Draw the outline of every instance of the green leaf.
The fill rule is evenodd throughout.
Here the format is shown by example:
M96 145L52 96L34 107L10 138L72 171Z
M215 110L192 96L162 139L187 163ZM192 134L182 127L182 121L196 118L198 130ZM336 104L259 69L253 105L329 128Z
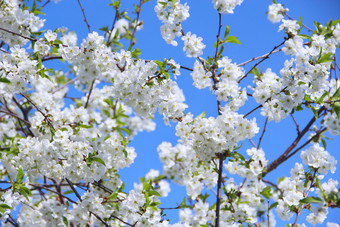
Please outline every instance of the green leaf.
M303 34L299 34L300 37L306 39L311 40L311 37L307 35Z
M24 177L24 172L22 168L21 167L18 171L16 182L17 183L21 183L23 181Z
M317 188L322 189L321 182L319 178L316 178L316 184Z
M224 35L224 39L227 37L230 31L230 29L229 25L227 25L225 31Z
M131 52L131 56L136 59L138 59L138 58L141 54L141 50L137 48Z
M206 111L203 112L196 117L195 119L201 119L205 118L206 114Z
M128 157L128 153L126 149L123 149L123 152L126 159Z
M169 80L170 76L169 73L165 71L164 70L163 74L167 80L168 78Z
M322 144L324 148L325 150L326 148L326 141L323 139L321 139Z
M108 32L108 26L106 26L104 27L98 29L105 32Z
M255 76L259 76L260 74L258 68L259 67L256 67L252 69L249 73L255 75Z
M148 193L150 197L151 196L156 196L161 197L161 195L159 194L160 193L155 190L153 190Z
M332 106L332 110L336 113L339 118L340 118L340 102L335 102Z
M332 62L333 60L333 54L331 53L327 53L323 55L318 59L317 63L319 64L321 63Z
M302 26L302 17L300 16L299 18L298 25L301 26Z
M234 36L228 36L225 40L225 42L233 43L240 44L242 43Z
M28 196L32 196L30 189L26 188L28 187L21 186L19 189L19 192L28 200L29 200L28 197Z
M311 106L311 110L312 110L316 120L317 118L318 120L318 113L314 106Z
M4 209L13 209L13 208L6 204L0 204L0 207Z
M101 158L97 157L92 157L88 159L88 163L98 162L99 163L105 166L105 163Z
M311 197L307 197L301 200L300 201L300 202L305 203L322 203L324 202L321 198L317 197L309 196Z
M11 83L10 80L9 80L6 78L0 77L0 83L5 83L10 84Z
M260 194L265 197L265 198L269 200L270 199L272 195L271 190L271 186L268 186L266 187L262 190Z
M143 190L146 191L150 191L148 190L152 187L151 186L148 182L144 182L143 185Z
M277 207L278 206L278 202L274 202L276 203L271 204L269 209L272 209Z
M68 225L68 220L65 216L61 217L63 218L63 222L67 227Z

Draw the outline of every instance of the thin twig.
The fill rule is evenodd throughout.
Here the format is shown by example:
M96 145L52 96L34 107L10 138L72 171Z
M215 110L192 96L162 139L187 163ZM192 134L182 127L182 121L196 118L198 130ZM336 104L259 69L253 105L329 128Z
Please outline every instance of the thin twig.
M296 20L290 16L288 15L286 11L283 12L285 16L286 16L291 20L293 20L298 21ZM302 23L302 26L306 28L309 32L313 32L313 30L305 25L305 24Z
M78 80L78 77L76 77L71 80L67 82L63 85L59 87L50 93L52 93L53 94L61 90L71 84Z
M93 215L101 222L107 227L109 227L108 223L107 223L100 217L96 214L91 211L89 211L91 215L92 214Z
M269 53L262 56L261 55L262 60L261 60L254 65L242 78L239 78L241 79L237 82L239 83L246 77L247 77L248 74L261 63L265 60L269 58L269 56L275 52L276 49L283 45L285 42L284 40L282 43L277 46L274 47ZM282 49L280 49L276 51L277 52L281 50ZM243 63L239 65L239 66L243 64Z
M91 84L91 85L88 96L87 95L87 99L84 107L86 109L88 105L89 101L93 88L95 81L95 79L94 79Z
M37 39L22 35L19 33L8 30L0 27L0 30L2 30L6 32L11 33L11 34L19 36L25 39L27 39L31 41L35 41L33 42L37 41Z
M132 47L135 43L134 39L137 28L139 25L139 19L142 5L144 4L144 0L140 0L139 7L138 5L138 10L136 10L137 17L136 18L135 25L132 32L131 37L130 44L130 48L132 48Z
M287 157L290 153L297 145L302 138L307 132L316 120L315 116L314 116L305 127L301 132L300 135L298 135L292 144L286 149L284 153L279 156L281 157L279 157L267 166L266 170L262 174L262 175L264 178L267 174L275 169L287 159ZM324 105L318 112L318 115L320 115L325 109Z
M289 155L285 158L285 160L289 159L291 157L295 154L300 150L310 143L312 141L318 137L324 132L328 129L326 128L323 129L319 131L312 137L302 145L295 150Z
M81 197L75 188L72 182L67 178L65 178L72 190L80 201L82 201Z
M268 118L266 118L266 119L263 130L258 143L257 148L258 149L259 149L261 142L263 138L264 134L265 133L268 120Z
M112 214L111 213L110 218L112 217L116 219L129 226L133 226L133 225L127 222L126 222L118 217Z
M37 111L41 113L44 117L44 118L47 122L50 127L55 131L56 131L53 125L51 120L48 117L34 102L27 96L23 93L20 93L23 97L35 107Z
M91 33L90 25L89 24L86 17L84 9L81 4L80 0L77 0L82 11L84 18L84 20L88 28L89 33Z
M112 34L115 27L115 24L117 20L120 15L118 9L117 9L115 13L115 15L111 29L111 30L108 35L107 42L107 46L110 46L111 42L111 36L115 34Z
M299 136L300 133L299 126L296 121L293 115L294 114L290 114L290 115L292 118L296 126L296 129Z
M313 175L310 186L307 192L304 197L306 198L311 190L311 189L313 186L317 171L317 169L315 169ZM296 225L296 223L300 214L302 213L303 209L305 206L305 204L303 204L298 210L297 215L293 224L292 223L292 227L295 227Z

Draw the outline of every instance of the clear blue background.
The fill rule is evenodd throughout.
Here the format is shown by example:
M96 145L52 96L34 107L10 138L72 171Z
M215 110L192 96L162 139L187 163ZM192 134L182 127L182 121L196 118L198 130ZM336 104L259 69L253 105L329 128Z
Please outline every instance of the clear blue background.
M228 24L231 29L230 34L236 36L243 45L229 44L225 47L224 55L230 57L235 63L240 63L257 56L267 53L275 46L281 43L285 36L284 32L277 32L279 24L272 24L267 18L266 12L272 1L262 1L248 0L236 8L234 14L222 16L223 29ZM174 146L177 142L174 123L171 127L164 126L162 117L157 114L156 118L157 126L156 131L149 133L142 133L136 136L131 145L135 147L138 155L134 163L131 167L120 172L122 179L126 181L127 191L133 188L133 182L138 182L139 178L143 176L152 168L162 171L162 166L158 158L157 147L163 141L170 141ZM161 23L157 18L154 8L156 0L144 4L140 19L144 21L144 28L136 33L137 41L136 45L142 52L141 58L162 60L170 57L182 65L193 68L194 58L186 58L182 50L183 45L181 40L177 38L179 45L177 48L165 43L160 34ZM202 57L213 56L215 51L213 45L216 40L218 25L218 14L210 0L181 0L182 3L188 2L190 9L190 17L182 24L185 32L189 31L203 37L203 41L207 46ZM87 27L83 20L83 16L78 4L77 0L63 0L57 4L51 3L46 6L43 11L47 15L41 17L46 18L45 29L53 29L64 26L77 33L79 42L88 35ZM297 20L301 15L304 23L312 29L314 20L324 24L331 19L340 19L340 0L289 0L280 2L291 10L287 13ZM291 118L287 118L278 124L272 122L268 123L267 130L261 146L266 153L269 163L279 156L292 142L296 137L295 126ZM199 90L192 86L192 79L188 71L182 70L182 75L178 77L177 82L183 90L186 97L186 102L189 106L186 112L192 112L195 116L206 110L208 116L217 116L216 99L208 89ZM111 1L81 0L92 31L96 31L103 35L99 28L106 26L111 27L115 12L112 7L105 6ZM275 171L271 172L265 179L275 182L278 177L290 176L290 170L296 161L302 163L298 153ZM181 201L185 195L185 188L172 184L170 196L165 198L161 207L176 207ZM261 69L272 68L278 75L286 57L282 52L272 56L258 67ZM338 161L340 158L340 138L336 138L327 142L327 149ZM294 115L302 128L313 116L312 112L305 112ZM327 221L339 223L340 209L329 209L329 215L323 226ZM259 110L249 116L248 120L256 116L261 135L265 119L260 114ZM138 4L140 0L121 0L123 9L133 12L133 3ZM252 101L248 101L240 112L245 114L258 105ZM177 210L167 211L167 216L173 223L178 221ZM331 178L340 180L339 174L327 174L326 179ZM252 75L242 82L243 87L252 82ZM245 141L241 152L252 146L249 142ZM305 214L299 217L299 223L305 222ZM283 222L277 217L277 226L283 226ZM254 64L247 64L246 70L250 68ZM259 134L253 140L257 144ZM301 140L300 144L306 141L306 137ZM295 216L289 222L294 222ZM55 65L60 68L60 63ZM302 213L307 214L308 210Z

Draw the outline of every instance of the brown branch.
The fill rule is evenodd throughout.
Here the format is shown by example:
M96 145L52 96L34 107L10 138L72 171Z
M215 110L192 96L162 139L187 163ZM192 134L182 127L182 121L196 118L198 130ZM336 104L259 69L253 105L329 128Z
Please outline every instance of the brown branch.
M243 116L243 118L245 118L256 110L262 107L263 105L262 104L258 106Z
M33 190L41 188L42 189L49 191L58 195L62 197L75 204L76 204L78 203L74 201L61 193L60 193L56 191L52 190L45 186L33 184L34 183L29 183L29 185L30 185L35 188Z
M215 227L219 227L220 218L220 214L221 196L221 190L223 169L223 161L224 155L225 154L221 153L219 155L219 161L218 178L218 183L216 203L216 208L215 212L216 214L215 223Z
M315 169L313 175L310 186L307 192L304 197L306 198L311 190L311 189L313 186L314 181L316 176L317 170L318 169ZM296 223L300 214L302 213L303 209L306 205L304 204L298 209L297 214L297 215L293 224L292 223L292 227L295 227L296 225Z
M291 116L293 120L295 125L296 125L296 128L298 135L301 133L299 129L299 126L294 117L293 114L290 114L290 116Z
M65 178L72 190L80 201L82 201L81 197L74 187L73 183L67 178Z
M41 113L44 117L44 118L47 122L50 127L55 131L56 131L53 125L52 126L52 122L44 112L31 100L30 99L30 98L23 93L20 93L23 97L35 107L37 111Z
M139 25L139 19L142 5L144 4L144 0L140 0L139 7L138 5L138 10L136 10L137 17L136 18L135 25L131 35L130 46L129 48L132 48L133 45L135 45L135 41L132 39L134 39L137 28Z
M266 118L266 119L263 130L258 143L257 148L258 149L259 149L261 142L263 138L264 134L265 133L268 120L268 118Z
M93 88L95 81L95 79L94 79L91 84L91 85L88 96L87 95L87 99L84 107L86 109L88 105L89 101Z
M111 213L110 218L112 217L127 225L130 226L135 226L131 224L130 224L127 222L126 222L118 217L112 214Z
M318 137L324 132L328 129L327 128L323 128L325 129L320 130L312 137L302 145L299 147L289 155L284 159L286 160L288 159L295 154L300 150L310 143L312 141Z
M278 166L284 162L289 154L297 145L302 138L307 132L316 120L315 116L314 116L305 127L301 132L296 138L292 144L288 147L284 153L270 164L267 167L265 171L265 172L262 173L263 178L264 177L270 172L277 168ZM318 111L318 115L320 115L325 109L325 107L323 107Z
M51 92L53 94L61 90L74 82L78 80L78 79L76 76L75 78L67 82L63 85L59 87L58 88Z
M41 59L42 62L50 60L58 59L62 59L62 56L47 56Z
M96 214L91 211L89 211L91 215L92 214L93 215L101 222L107 227L109 227L109 225L100 217Z
M293 20L298 21L296 20L290 16L288 15L286 11L285 11L282 13L290 19L291 20ZM302 26L306 28L309 32L313 32L313 30L305 25L306 24L302 24Z
M261 63L265 60L269 58L270 55L276 52L278 52L282 50L282 48L278 50L275 50L284 44L285 42L284 40L282 43L277 46L276 46L268 53L259 57L255 58L252 59L244 63L239 64L238 66L241 66L254 60L261 59L262 57L262 60L261 60L254 65L242 78L239 78L241 79L237 82L239 83L255 68Z
M27 39L31 41L35 41L33 42L37 41L37 39L22 35L19 33L8 30L0 27L0 30L2 30L6 32L11 33L11 34L19 36L25 39Z
M115 15L111 29L111 30L108 35L107 42L107 46L110 46L111 42L111 39L112 33L115 27L116 22L120 15L118 9L117 9L115 13Z
M89 24L86 17L84 9L81 4L80 0L77 0L82 11L84 18L84 20L87 26L89 33L91 33L90 25Z

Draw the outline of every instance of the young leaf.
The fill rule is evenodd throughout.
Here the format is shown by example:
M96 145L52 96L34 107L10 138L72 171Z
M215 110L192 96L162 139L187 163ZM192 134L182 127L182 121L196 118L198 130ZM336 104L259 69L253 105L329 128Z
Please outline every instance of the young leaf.
M225 40L225 42L233 43L240 44L242 43L234 36L228 36Z
M310 196L312 197L307 197L301 200L300 201L300 202L305 203L322 203L324 202L321 198L317 197Z
M228 24L226 27L226 29L224 35L224 39L227 37L230 31L230 28Z
M24 176L24 172L22 168L21 167L18 171L16 183L21 183L23 180Z

